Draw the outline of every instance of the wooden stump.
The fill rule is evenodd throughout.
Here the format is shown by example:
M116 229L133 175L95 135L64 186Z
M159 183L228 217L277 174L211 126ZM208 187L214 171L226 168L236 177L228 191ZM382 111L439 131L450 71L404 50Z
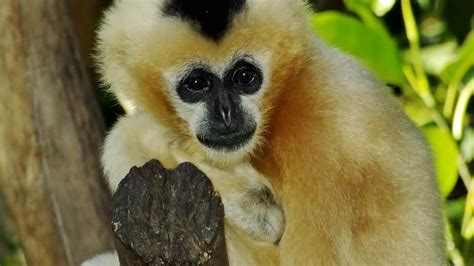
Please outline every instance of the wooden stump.
M112 225L117 237L117 248L122 266L137 265L228 265L224 234L224 210L220 197L213 189L212 183L200 170L190 163L183 163L173 170L166 170L157 160L152 160L140 168L134 167L120 184L113 198L112 209Z

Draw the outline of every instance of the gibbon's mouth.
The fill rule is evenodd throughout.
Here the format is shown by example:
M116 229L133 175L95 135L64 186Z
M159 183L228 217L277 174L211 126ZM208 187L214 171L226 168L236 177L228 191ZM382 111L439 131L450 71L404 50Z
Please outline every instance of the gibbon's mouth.
M247 130L244 129L237 132L232 132L221 134L212 133L203 135L197 135L197 139L204 145L209 148L219 151L231 152L236 151L247 144L252 138L256 131L256 127L253 127Z

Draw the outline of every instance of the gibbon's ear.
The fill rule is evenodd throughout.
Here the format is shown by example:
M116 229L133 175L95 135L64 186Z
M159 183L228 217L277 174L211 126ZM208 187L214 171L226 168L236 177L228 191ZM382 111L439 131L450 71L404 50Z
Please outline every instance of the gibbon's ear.
M225 34L228 30L234 17L243 11L246 4L246 0L201 0L197 1L193 0L166 0L163 6L164 15L175 16L189 23L199 31L202 35L215 41L219 41Z

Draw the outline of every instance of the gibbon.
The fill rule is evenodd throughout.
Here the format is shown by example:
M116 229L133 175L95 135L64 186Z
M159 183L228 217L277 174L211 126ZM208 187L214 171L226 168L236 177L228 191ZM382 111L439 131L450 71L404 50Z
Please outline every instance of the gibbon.
M129 111L114 127L107 137L102 162L112 193L132 166L139 166L151 159L157 159L169 169L184 161L190 161L207 174L223 198L227 247L230 265L446 265L443 221L440 200L429 151L423 137L382 83L355 60L319 40L308 24L308 7L300 0L119 0L107 11L99 33L97 58L103 80ZM107 254L88 261L84 265L113 265L119 263L115 254Z

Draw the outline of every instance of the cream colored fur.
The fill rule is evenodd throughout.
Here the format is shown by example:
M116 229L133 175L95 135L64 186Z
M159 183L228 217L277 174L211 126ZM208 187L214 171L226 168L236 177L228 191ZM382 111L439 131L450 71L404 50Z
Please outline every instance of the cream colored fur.
M102 160L104 172L112 192L116 190L117 186L133 166L141 166L152 158L157 158L166 168L173 168L184 162L192 162L211 179L215 189L221 194L225 210L225 217L258 240L273 243L280 239L284 229L284 219L283 214L278 206L264 206L258 202L252 203L247 201L245 192L255 188L268 188L273 192L272 185L248 163L241 163L227 169L212 167L204 161L186 154L175 141L175 136L146 113L137 113L123 118L117 123L106 139ZM266 227L260 228L253 221L258 214L267 221Z
M248 200L246 192L250 190L265 187L273 191L271 184L248 163L239 163L228 169L213 167L198 158L194 158L182 151L176 142L173 134L148 115L144 113L138 112L121 119L107 137L102 158L102 162L109 186L112 192L116 190L120 182L133 166L141 166L152 158L158 159L165 167L174 168L180 163L191 161L210 178L216 190L220 192L225 208L226 236L229 256L233 258L232 265L253 265L267 262L259 256L241 256L242 252L248 253L249 246L260 249L265 248L267 253L272 253L271 257L276 257L276 249L272 244L280 239L284 229L284 215L279 206L270 206ZM84 263L84 266L104 265L104 261L115 266L117 261L116 253L108 253L94 258ZM263 226L254 222L258 219L266 221Z
M306 9L296 0L248 0L245 12L235 20L231 31L218 43L207 40L187 24L175 18L163 17L157 10L162 0L120 0L108 11L99 34L98 56L104 80L121 101L131 106L135 113L124 118L116 125L106 140L103 159L105 172L113 190L132 165L140 165L152 158L159 159L169 168L184 160L190 160L208 174L216 188L223 196L226 213L226 234L230 263L234 265L445 265L444 229L440 208L440 198L432 167L430 154L422 137L381 82L353 59L319 41L307 26ZM188 125L173 107L164 76L167 71L197 59L203 59L210 64L217 65L240 53L267 54L270 65L265 93L258 106L262 121L258 126L255 146L241 150L242 156L211 156L190 134ZM284 234L278 246L253 240L248 233L252 231L241 218L252 215L237 208L245 189L263 184L269 186L281 201L286 221ZM266 236L256 236L264 241ZM278 217L277 211L270 217Z

